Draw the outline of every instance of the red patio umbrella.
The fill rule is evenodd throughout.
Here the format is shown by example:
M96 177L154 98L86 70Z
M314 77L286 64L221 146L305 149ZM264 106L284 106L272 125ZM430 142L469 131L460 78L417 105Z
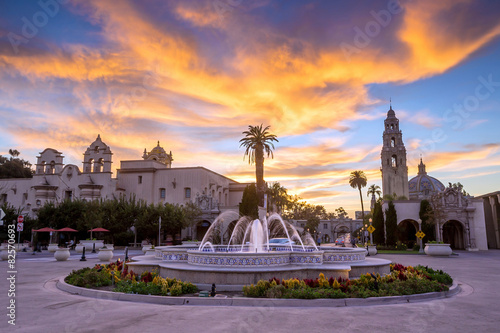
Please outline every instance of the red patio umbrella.
M109 230L103 228L97 227L99 228L96 228L89 230L91 233L91 239L93 239L92 234L94 232L109 232Z
M57 230L47 227L45 227L37 230L32 230L35 232L53 232Z
M97 227L99 228L95 228L88 231L92 232L109 232L109 230L103 228Z
M33 232L49 232L51 233L56 231L56 230L49 227L45 227L37 230L33 230ZM52 236L51 234L49 241L50 243L52 240Z
M77 230L67 227L57 230L54 231L61 232L78 232Z
M63 228L55 231L58 232L78 232L77 230L67 227Z

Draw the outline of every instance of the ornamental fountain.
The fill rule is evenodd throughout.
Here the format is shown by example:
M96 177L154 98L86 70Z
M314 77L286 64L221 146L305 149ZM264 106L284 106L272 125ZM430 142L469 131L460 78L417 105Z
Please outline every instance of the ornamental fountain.
M261 220L254 220L248 217L240 217L234 212L223 212L212 224L199 245L185 245L156 247L154 254L134 257L129 265L136 273L157 269L160 275L164 277L176 278L197 284L201 289L216 283L218 290L240 290L243 285L255 284L262 279L266 280L276 277L282 279L294 278L305 279L316 279L321 272L328 277L356 278L366 273L390 274L389 260L370 258L365 258L366 250L362 248L345 248L326 246L317 247L311 237L306 235L301 237L294 226L283 220L277 213ZM222 244L224 227L236 220L227 244ZM278 238L284 239L284 244L269 243L269 239Z

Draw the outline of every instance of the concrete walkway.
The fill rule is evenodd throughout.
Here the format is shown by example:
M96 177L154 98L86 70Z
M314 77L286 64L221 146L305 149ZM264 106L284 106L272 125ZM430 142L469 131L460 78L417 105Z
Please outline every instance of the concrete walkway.
M20 253L16 260L16 326L8 325L7 306L12 298L8 296L9 284L7 279L10 275L7 261L0 262L0 318L0 331L39 332L232 332L441 332L498 332L500 325L500 250L492 250L481 252L458 252L459 256L447 258L436 258L423 255L376 255L405 265L421 264L447 271L461 286L463 291L455 297L418 303L353 307L319 308L303 307L244 307L204 306L170 306L116 301L90 298L64 293L55 287L55 278L67 274L72 270L99 263L95 255L89 254L86 262L79 262L80 256L75 254L66 262L57 262L47 253L38 254ZM119 255L123 260L123 252L115 251L115 260ZM139 254L140 250L131 253Z

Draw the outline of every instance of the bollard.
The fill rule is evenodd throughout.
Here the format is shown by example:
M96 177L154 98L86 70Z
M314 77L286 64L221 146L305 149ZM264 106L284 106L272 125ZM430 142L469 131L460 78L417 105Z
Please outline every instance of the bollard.
M125 257L124 262L127 262L129 258L128 255L128 247L126 247L125 250Z
M93 243L93 248L92 253L96 253L95 248L95 243Z
M216 286L214 282L212 285L210 296L213 297L215 297L216 293Z
M80 260L81 261L86 261L85 252L86 248L84 246L83 248L82 256Z

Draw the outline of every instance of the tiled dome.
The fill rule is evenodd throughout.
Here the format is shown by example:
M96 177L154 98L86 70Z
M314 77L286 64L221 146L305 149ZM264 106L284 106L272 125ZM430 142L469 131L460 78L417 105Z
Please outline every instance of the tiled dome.
M428 175L425 170L425 166L421 159L419 166L419 172L417 176L413 178L409 181L409 187L410 199L420 199L424 198L429 197L433 194L444 190L445 186L437 179Z

